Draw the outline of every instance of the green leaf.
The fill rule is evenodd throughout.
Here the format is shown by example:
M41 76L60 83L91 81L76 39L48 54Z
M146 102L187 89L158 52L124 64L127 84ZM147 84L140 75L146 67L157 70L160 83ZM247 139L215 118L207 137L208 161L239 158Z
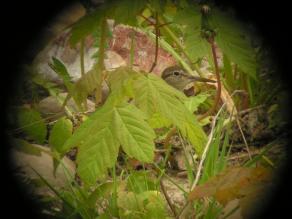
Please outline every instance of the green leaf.
M231 64L227 56L225 55L223 55L224 72L225 77L227 85L233 89L235 89L234 79L233 75L232 68Z
M33 109L31 109L21 108L18 113L18 124L20 129L27 135L38 143L43 144L46 138L47 132L47 128L39 112Z
M69 41L72 47L73 46L74 46L88 35L100 28L101 19L103 18L105 11L103 8L98 8L93 12L88 14L78 20L72 27L71 31L71 35Z
M201 37L201 33L200 29L191 29L193 30L189 30L186 32L185 43L185 49L187 53L194 61L196 61L201 58L205 57L210 54L211 50L210 46L206 40Z
M133 88L132 84L134 79L138 77L139 74L136 72L127 67L121 67L113 71L109 72L107 81L109 84L110 89L114 91L119 91L119 92L124 94L129 97L132 97L133 95Z
M201 93L195 96L188 97L188 98L184 103L187 108L190 112L194 112L197 111L198 108L204 101L205 103L206 99L211 95L206 93L205 93Z
M135 26L137 25L137 21L136 16L144 9L147 2L146 0L121 0L119 1L113 1L113 3L109 5L110 10L109 8L108 16L116 21L116 23L129 24L127 25Z
M155 136L153 131L145 121L144 122L146 116L134 106L128 103L120 104L119 95L111 94L104 105L89 117L76 131L73 136L66 141L64 148L65 151L74 146L79 146L79 153L77 157L78 169L78 173L83 180L88 183L94 183L96 179L102 177L106 172L107 168L113 167L116 161L120 144L128 155L144 162L152 162L154 155L154 145L153 140Z
M148 119L148 123L149 123L151 127L155 129L156 128L168 127L171 126L172 123L169 120L162 116L158 113L154 113L151 118Z
M184 38L185 50L194 61L197 61L197 59L207 56L211 51L208 43L205 39L201 37L201 14L199 6L196 6L192 5L192 6L184 8L178 11L175 17L174 18L174 22L184 27L184 31L185 35Z
M69 92L72 90L73 84L71 81L71 78L69 74L65 65L58 59L54 57L52 57L52 63L49 63L49 65L52 69L53 70L61 77L65 85Z
M130 157L134 157L139 160L145 162L152 162L154 158L154 151L155 147L153 141L155 134L152 128L144 121L146 118L144 114L138 109L134 106L129 104L125 104L120 107L116 107L114 111L113 126L113 131L115 135L119 140L121 144L123 149Z
M120 218L124 219L129 218L156 219L159 218L165 218L165 215L167 215L167 210L164 204L165 203L160 193L156 191L148 191L138 194L136 194L132 192L120 192L118 195L118 202L119 212Z
M116 138L113 134L110 128L110 121L102 121L102 126L104 127L99 127L93 135L94 136L86 136L88 137L83 136L84 143L80 145L78 154L77 158L78 168L77 170L80 176L84 181L86 183L90 184L94 184L97 179L103 177L106 172L107 168L113 167L117 159L118 154L119 144Z
M159 13L163 13L167 2L166 0L148 0L149 3L151 7L154 11Z
M62 154L65 152L63 146L67 139L72 136L73 125L71 121L72 120L67 119L64 117L62 117L55 123L50 134L49 140L49 144L52 148L52 149L57 151L58 153Z
M101 93L102 85L102 73L101 69L97 66L95 66L85 74L74 84L74 88L71 93L74 100L78 106L82 108L82 103L86 102L87 100L87 96L93 92L95 90L96 90L100 93Z
M151 117L154 113L158 113L170 121L179 128L183 135L189 139L193 145L199 155L202 151L207 138L205 133L202 128L196 120L195 116L187 109L183 103L187 99L183 93L177 90L170 86L164 81L160 78L152 74L148 74L147 76L142 75L135 81L134 86L135 94L134 98L136 105L148 115Z
M173 21L178 24L183 25L196 29L200 29L201 25L201 15L200 11L199 6L197 6L191 5L191 6L183 8L183 9L177 11Z
M135 193L140 193L151 190L155 190L156 188L153 177L152 178L149 171L135 171L131 173L127 179L127 187L129 191L133 191Z
M218 10L213 9L210 18L210 24L215 31L216 31L216 35L215 40L218 45L223 52L228 58L231 61L238 65L240 69L250 76L254 79L256 79L256 61L255 52L251 45L251 41L246 30L244 29L243 25L239 22L235 21L235 19L222 12Z

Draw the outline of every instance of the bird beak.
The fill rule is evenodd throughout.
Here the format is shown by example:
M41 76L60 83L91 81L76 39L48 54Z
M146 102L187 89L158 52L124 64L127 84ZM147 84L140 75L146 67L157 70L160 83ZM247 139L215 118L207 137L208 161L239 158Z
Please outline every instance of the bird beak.
M205 78L197 77L199 76L194 76L190 75L189 77L188 75L188 79L192 81L201 82L205 82L216 83L216 81L214 80L209 79Z

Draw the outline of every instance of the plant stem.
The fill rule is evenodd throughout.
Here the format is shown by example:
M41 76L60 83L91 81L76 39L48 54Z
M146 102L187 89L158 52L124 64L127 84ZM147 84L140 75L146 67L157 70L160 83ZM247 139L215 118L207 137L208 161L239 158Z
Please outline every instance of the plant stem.
M149 71L149 73L152 72L157 63L158 56L159 42L159 27L158 14L156 11L155 16L156 21L154 25L155 29L155 58L153 63Z
M214 38L210 38L212 39L209 39L209 43L211 44L212 52L214 63L215 69L215 73L217 81L217 90L216 95L213 106L209 109L206 113L199 117L198 118L199 121L205 118L211 114L216 110L217 106L219 103L221 95L221 86L220 75L219 70L217 57L215 45Z

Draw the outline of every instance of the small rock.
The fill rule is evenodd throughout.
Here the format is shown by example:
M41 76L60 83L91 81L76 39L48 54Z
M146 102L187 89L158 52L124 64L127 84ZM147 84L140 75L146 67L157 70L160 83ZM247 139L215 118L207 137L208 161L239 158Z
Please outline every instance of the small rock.
M46 117L47 116L57 116L54 118L58 118L64 115L64 109L62 109L62 104L59 102L58 102L57 98L53 96L49 96L40 101L37 108L41 113L43 115ZM68 101L67 106L70 110L74 112L78 112L79 111L77 106L73 99L72 98ZM90 100L87 100L88 111L92 113L95 109L95 103ZM62 99L65 99L68 94L69 93L61 93L59 94Z
M20 176L20 179L38 180L42 182L40 178L37 173L41 175L53 188L61 188L70 183L70 179L75 176L76 169L75 164L71 160L66 157L63 158L60 165L58 166L56 171L56 175L53 174L54 169L54 165L52 157L50 153L50 148L35 144L29 145L35 149L35 150L39 150L41 153L37 155L35 154L30 154L16 149L12 149L11 153L12 163L16 170L16 175ZM35 193L41 195L49 195L55 194L46 186L42 186L33 188Z

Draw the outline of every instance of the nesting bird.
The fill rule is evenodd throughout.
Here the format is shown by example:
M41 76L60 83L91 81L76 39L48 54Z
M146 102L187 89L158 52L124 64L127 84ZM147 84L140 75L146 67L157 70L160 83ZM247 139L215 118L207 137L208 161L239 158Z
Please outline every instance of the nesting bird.
M179 66L173 66L166 68L163 72L161 76L168 84L179 90L183 91L185 87L189 84L193 82L208 82L215 83L216 81L209 79L191 75L184 70L184 69Z

